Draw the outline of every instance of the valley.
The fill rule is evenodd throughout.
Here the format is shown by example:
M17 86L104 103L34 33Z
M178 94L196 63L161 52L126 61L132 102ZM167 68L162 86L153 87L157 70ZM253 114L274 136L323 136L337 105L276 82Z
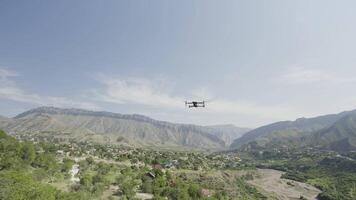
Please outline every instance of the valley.
M7 165L2 165L0 177L7 181L7 174L19 169L31 169L32 172L20 172L34 177L34 181L38 184L48 184L54 191L52 195L69 196L63 199L126 199L159 199L158 197L167 197L171 199L272 199L287 199L283 196L275 194L278 190L271 191L254 183L264 183L260 180L266 180L266 170L257 169L253 162L238 153L220 154L209 154L187 151L183 152L150 150L138 148L122 147L111 145L76 143L50 143L36 142L33 146L29 143L20 143L20 149L24 149L23 145L27 145L25 153L34 156L31 161L21 160L16 161L25 163L20 166L15 166L13 161ZM302 195L306 192L302 190L297 190L293 187L284 188L283 192ZM282 181L279 176L282 172L274 170L277 175L272 178L267 176L268 180L277 183ZM8 141L3 140L13 140L6 135L2 135L2 141L1 146L12 144ZM29 152L31 148L37 149L35 154ZM2 155L2 162L8 157ZM38 174L43 172L47 174Z
M0 199L21 199L29 193L35 195L32 199L99 199L205 199L209 200L248 199L317 199L324 200L343 199L350 200L356 198L356 154L350 150L316 145L309 140L302 143L300 138L309 137L330 138L330 134L336 133L341 140L352 140L354 132L349 124L353 122L353 112L346 112L336 115L273 124L250 131L228 125L206 127L157 121L146 117L135 115L125 115L110 113L48 107L42 107L19 115L14 118L3 118L0 126L10 133L1 132L0 145ZM246 141L237 148L233 146L241 141ZM169 141L171 137L176 138L173 143ZM348 125L335 125L344 122ZM232 148L226 147L230 142ZM248 132L242 135L241 130Z
M355 92L356 53L356 1L296 0L292 1L274 0L265 1L237 0L202 0L198 1L166 0L139 1L135 0L63 0L59 1L23 0L2 0L0 7L0 200L356 200L356 96Z

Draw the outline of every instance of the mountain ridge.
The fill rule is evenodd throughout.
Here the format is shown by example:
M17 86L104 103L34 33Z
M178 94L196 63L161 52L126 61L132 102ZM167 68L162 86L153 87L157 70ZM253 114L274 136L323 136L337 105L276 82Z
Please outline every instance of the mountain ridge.
M300 118L294 121L282 121L263 126L248 132L244 135L236 140L230 145L230 149L237 149L248 146L249 143L263 147L285 144L300 146L304 146L325 147L332 144L332 143L337 144L339 140L345 140L345 138L351 138L356 131L356 122L352 123L352 127L346 130L343 130L343 135L338 134L337 129L332 128L338 124L339 127L347 127L348 124L342 123L351 116L356 117L356 109L335 114L324 115L311 118ZM324 134L329 130L328 137ZM350 143L351 147L354 143ZM324 140L324 142L319 142Z
M91 111L82 109L47 107L39 107L22 113L16 116L8 123L0 123L0 127L12 134L28 133L51 137L66 137L82 141L92 140L101 142L120 143L124 142L136 146L157 146L168 147L172 146L177 148L184 147L196 149L215 149L217 150L227 148L232 141L230 132L226 134L216 128L201 126L190 124L179 124L163 121L156 120L143 115L133 114L123 114L101 111ZM236 126L235 139L248 129L240 129Z

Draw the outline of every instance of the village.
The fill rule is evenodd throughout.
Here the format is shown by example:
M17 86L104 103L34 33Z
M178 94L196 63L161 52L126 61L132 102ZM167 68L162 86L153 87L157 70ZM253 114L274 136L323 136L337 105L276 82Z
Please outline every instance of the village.
M71 166L68 172L68 179L56 181L49 183L65 191L78 191L83 190L99 193L101 192L100 198L118 198L155 199L159 196L169 196L169 190L177 186L185 188L188 194L195 195L200 198L213 198L214 195L221 195L232 196L226 192L220 193L223 189L224 180L214 181L215 176L217 171L227 169L232 170L237 169L248 168L249 166L243 163L241 159L237 153L223 153L207 154L202 152L192 151L154 150L147 148L137 148L126 146L103 144L97 144L89 142L61 141L43 137L36 137L28 135L20 135L17 139L31 141L37 144L52 144L50 148L59 163L69 162ZM207 182L205 185L195 184L197 178ZM36 153L44 153L44 149L39 148ZM218 182L219 187L215 186Z

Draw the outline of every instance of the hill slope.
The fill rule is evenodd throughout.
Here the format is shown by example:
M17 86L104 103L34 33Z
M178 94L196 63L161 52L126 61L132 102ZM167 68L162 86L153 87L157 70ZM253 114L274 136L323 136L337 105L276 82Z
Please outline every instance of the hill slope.
M306 142L310 145L319 146L323 148L332 150L343 151L356 150L356 114L352 113L336 121L333 125L329 127L313 133L307 138Z
M349 111L336 114L328 115L312 118L302 118L295 121L287 121L279 122L258 128L247 133L233 142L230 147L233 149L244 147L248 144L252 144L256 147L274 147L282 145L309 146L315 146L325 148L327 147L331 149L339 149L335 146L339 146L346 143L350 145L348 148L353 149L355 147L353 138L356 131L355 119L356 111Z
M226 145L230 146L235 139L239 138L252 129L244 128L236 127L236 126L228 124L229 125L218 125L201 127L204 131L208 132L216 136L224 141Z
M106 143L124 143L129 145L140 146L172 147L177 148L211 149L217 150L226 148L228 146L223 138L225 136L213 128L183 124L177 124L155 120L141 115L125 115L107 112L96 112L78 109L63 109L51 107L42 107L33 109L18 115L7 123L0 124L0 127L12 134L21 134L28 133L55 138L66 139L73 139L79 141L92 141Z

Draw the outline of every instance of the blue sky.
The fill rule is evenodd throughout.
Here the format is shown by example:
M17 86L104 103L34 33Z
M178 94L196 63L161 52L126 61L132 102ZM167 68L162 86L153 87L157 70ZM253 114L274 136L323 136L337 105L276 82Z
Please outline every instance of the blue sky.
M75 0L49 1L5 0L0 2L0 114L10 117L31 108L47 105L62 107L73 107L114 112L144 114L157 119L177 122L203 124L234 124L239 126L254 127L280 120L288 120L337 112L356 108L355 82L356 66L356 23L356 1L301 0L297 1L274 0L268 1L206 1L139 1L131 0L125 1L109 0L105 1ZM184 100L209 100L206 109L184 109Z

